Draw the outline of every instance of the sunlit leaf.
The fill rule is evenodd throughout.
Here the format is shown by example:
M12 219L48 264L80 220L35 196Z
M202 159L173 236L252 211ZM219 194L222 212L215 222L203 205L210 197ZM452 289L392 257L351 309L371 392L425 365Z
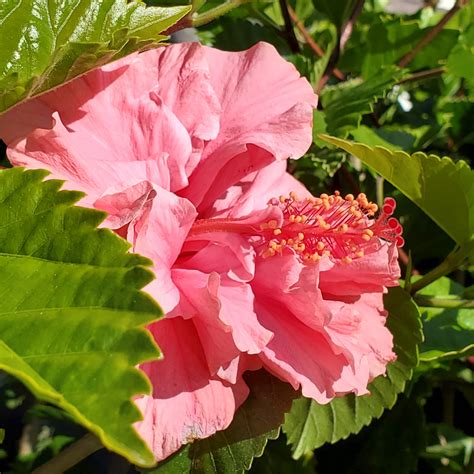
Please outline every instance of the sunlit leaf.
M160 317L161 312L157 305L140 289L152 279L152 275L146 268L150 263L147 259L127 252L129 245L109 230L96 228L105 215L95 210L72 207L82 193L59 190L61 183L55 180L42 181L47 173L42 171L23 171L20 167L0 172L0 369L18 378L38 399L56 405L67 412L79 423L97 435L106 447L126 457L133 463L146 466L153 465L154 457L131 425L141 417L131 399L136 395L149 392L150 387L145 375L136 368L139 363L159 357L159 353L150 335L142 326Z

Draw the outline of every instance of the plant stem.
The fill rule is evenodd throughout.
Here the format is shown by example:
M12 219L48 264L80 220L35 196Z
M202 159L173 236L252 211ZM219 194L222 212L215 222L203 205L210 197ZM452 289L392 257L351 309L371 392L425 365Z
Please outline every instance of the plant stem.
M418 72L410 75L398 81L398 84L400 84L422 80L438 76L444 73L447 70L443 67L437 67L439 68L435 68L423 71Z
M340 54L344 48L352 33L354 25L363 7L365 0L358 0L353 10L349 19L343 27L339 36L338 42L329 60L325 71L316 88L315 92L319 93L328 81L339 60Z
M402 68L406 67L416 56L419 52L431 42L441 31L444 27L455 14L466 4L467 4L467 0L458 0L455 4L443 17L434 27L430 29L427 33L414 48L410 51L398 61L398 66Z
M426 307L442 308L451 309L474 309L474 300L462 299L460 298L438 297L430 295L416 294L418 295L414 295L414 300L419 306Z
M248 3L253 0L227 0L227 1L201 14L194 15L191 21L191 27L198 27L208 23L225 14L243 4Z
M459 267L473 250L474 248L474 241L470 241L454 249L446 258L443 262L421 278L412 284L411 291L412 295L423 288L427 286L441 277L450 273Z
M63 474L68 469L72 467L87 457L103 447L99 440L95 435L88 433L84 437L62 450L58 455L36 469L34 470L32 474Z
M284 19L286 36L286 39L290 48L293 53L297 53L300 52L300 49L298 41L294 32L293 25L290 16L289 10L289 6L285 0L279 0L280 7L282 15Z
M292 20L297 28L303 36L305 40L309 46L319 57L323 57L325 53L321 48L316 42L307 30L302 22L298 17L292 7L288 4L288 11ZM334 76L340 80L345 80L345 76L339 69L335 68L332 72Z

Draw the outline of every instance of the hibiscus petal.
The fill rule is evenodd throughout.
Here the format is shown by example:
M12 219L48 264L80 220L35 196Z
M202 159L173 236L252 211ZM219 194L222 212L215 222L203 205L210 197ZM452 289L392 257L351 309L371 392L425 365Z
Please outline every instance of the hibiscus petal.
M195 208L189 201L159 187L154 185L153 189L156 194L150 204L136 220L129 225L127 239L133 244L133 250L153 260L154 264L153 269L157 277L145 288L160 304L165 312L171 311L179 301L179 292L171 279L171 268L180 253L183 243L197 215Z
M327 403L335 396L334 383L340 379L343 369L348 363L346 357L341 354L335 354L331 347L321 333L310 328L280 305L269 299L258 298L256 308L260 322L268 329L274 333L274 337L263 350L260 357L266 368L283 380L288 382L296 389L301 386L303 395L314 399L319 403Z
M283 160L289 157L297 158L304 154L310 145L312 138L312 110L316 105L316 97L310 85L291 64L283 60L271 45L260 43L247 51L236 53L229 53L209 48L205 49L211 75L211 81L222 108L222 115L220 131L217 137L206 145L201 161L190 179L190 185L183 195L189 198L201 211L211 204L212 198L205 196L212 182L218 182L217 177L233 176L234 182L226 181L226 186L236 183L248 173L265 166L273 160ZM218 197L225 188L217 190L212 188L213 196ZM246 168L241 165L244 161L252 164L252 168L245 172Z
M144 415L144 420L136 424L138 431L151 448L157 460L162 460L177 450L183 445L197 439L205 438L229 426L237 409L248 395L248 388L241 377L234 386L212 376L209 372L199 337L192 321L179 318L161 320L149 328L166 357L163 361L144 364L140 367L148 374L153 386L152 396L143 397L135 401Z
M372 253L368 253L362 258L356 259L349 265L339 263L330 268L328 271L322 271L320 275L320 289L324 294L342 297L358 296L364 293L381 293L385 291L387 286L398 286L398 280L400 277L400 269L397 260L398 254L396 246L393 244L384 243L379 249Z

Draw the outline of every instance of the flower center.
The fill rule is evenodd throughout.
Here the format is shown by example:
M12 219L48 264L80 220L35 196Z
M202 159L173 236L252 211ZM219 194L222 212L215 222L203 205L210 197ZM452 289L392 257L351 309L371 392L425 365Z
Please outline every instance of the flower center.
M350 193L343 198L337 190L334 195L321 194L320 197L299 199L293 191L290 195L271 199L268 206L279 208L283 218L281 222L274 219L257 224L250 224L238 219L198 219L191 230L190 235L214 232L235 232L260 238L261 254L264 258L272 257L290 251L296 253L304 263L318 262L322 257L329 257L331 260L349 264L355 259L363 257L366 251L382 240L393 242L399 247L404 246L404 240L401 236L403 228L396 218L392 217L396 204L394 198L386 198L382 209L378 213L378 206L368 200L365 194L361 193L356 198Z

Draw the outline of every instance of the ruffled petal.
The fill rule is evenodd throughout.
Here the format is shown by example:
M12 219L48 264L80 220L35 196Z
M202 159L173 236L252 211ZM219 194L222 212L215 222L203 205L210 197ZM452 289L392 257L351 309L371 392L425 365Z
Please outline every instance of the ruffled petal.
M271 45L260 43L247 51L236 53L230 53L208 48L204 49L209 66L211 82L221 105L221 120L219 135L206 145L202 155L202 159L190 179L190 185L182 194L191 200L202 213L226 188L211 188L212 197L207 195L212 183L220 184L222 178L226 178L226 187L236 183L248 174L257 170L276 160L301 157L312 143L312 110L316 105L317 99L309 83L301 77L293 65L283 60Z
M381 293L386 291L386 287L398 286L398 280L400 277L400 269L397 261L398 253L396 246L393 244L383 243L379 249L371 253L368 252L364 257L354 260L350 265L346 265L339 263L335 265L327 271L322 271L320 275L320 289L324 294L336 296L343 298L356 296L366 293Z
M153 186L154 197L138 218L131 222L128 227L127 240L132 243L134 251L151 259L154 263L153 269L157 278L147 285L146 289L160 304L165 312L171 311L179 302L179 292L172 280L171 273L171 268L178 257L187 235L197 215L195 208L189 201L159 187Z
M200 339L192 321L179 318L161 320L149 328L165 355L165 360L146 364L140 367L148 374L153 386L152 396L145 396L135 401L144 415L144 420L136 424L138 431L151 448L157 460L162 460L177 450L183 445L197 439L205 438L229 426L237 409L248 395L248 388L242 378L232 385L212 376L209 372Z

